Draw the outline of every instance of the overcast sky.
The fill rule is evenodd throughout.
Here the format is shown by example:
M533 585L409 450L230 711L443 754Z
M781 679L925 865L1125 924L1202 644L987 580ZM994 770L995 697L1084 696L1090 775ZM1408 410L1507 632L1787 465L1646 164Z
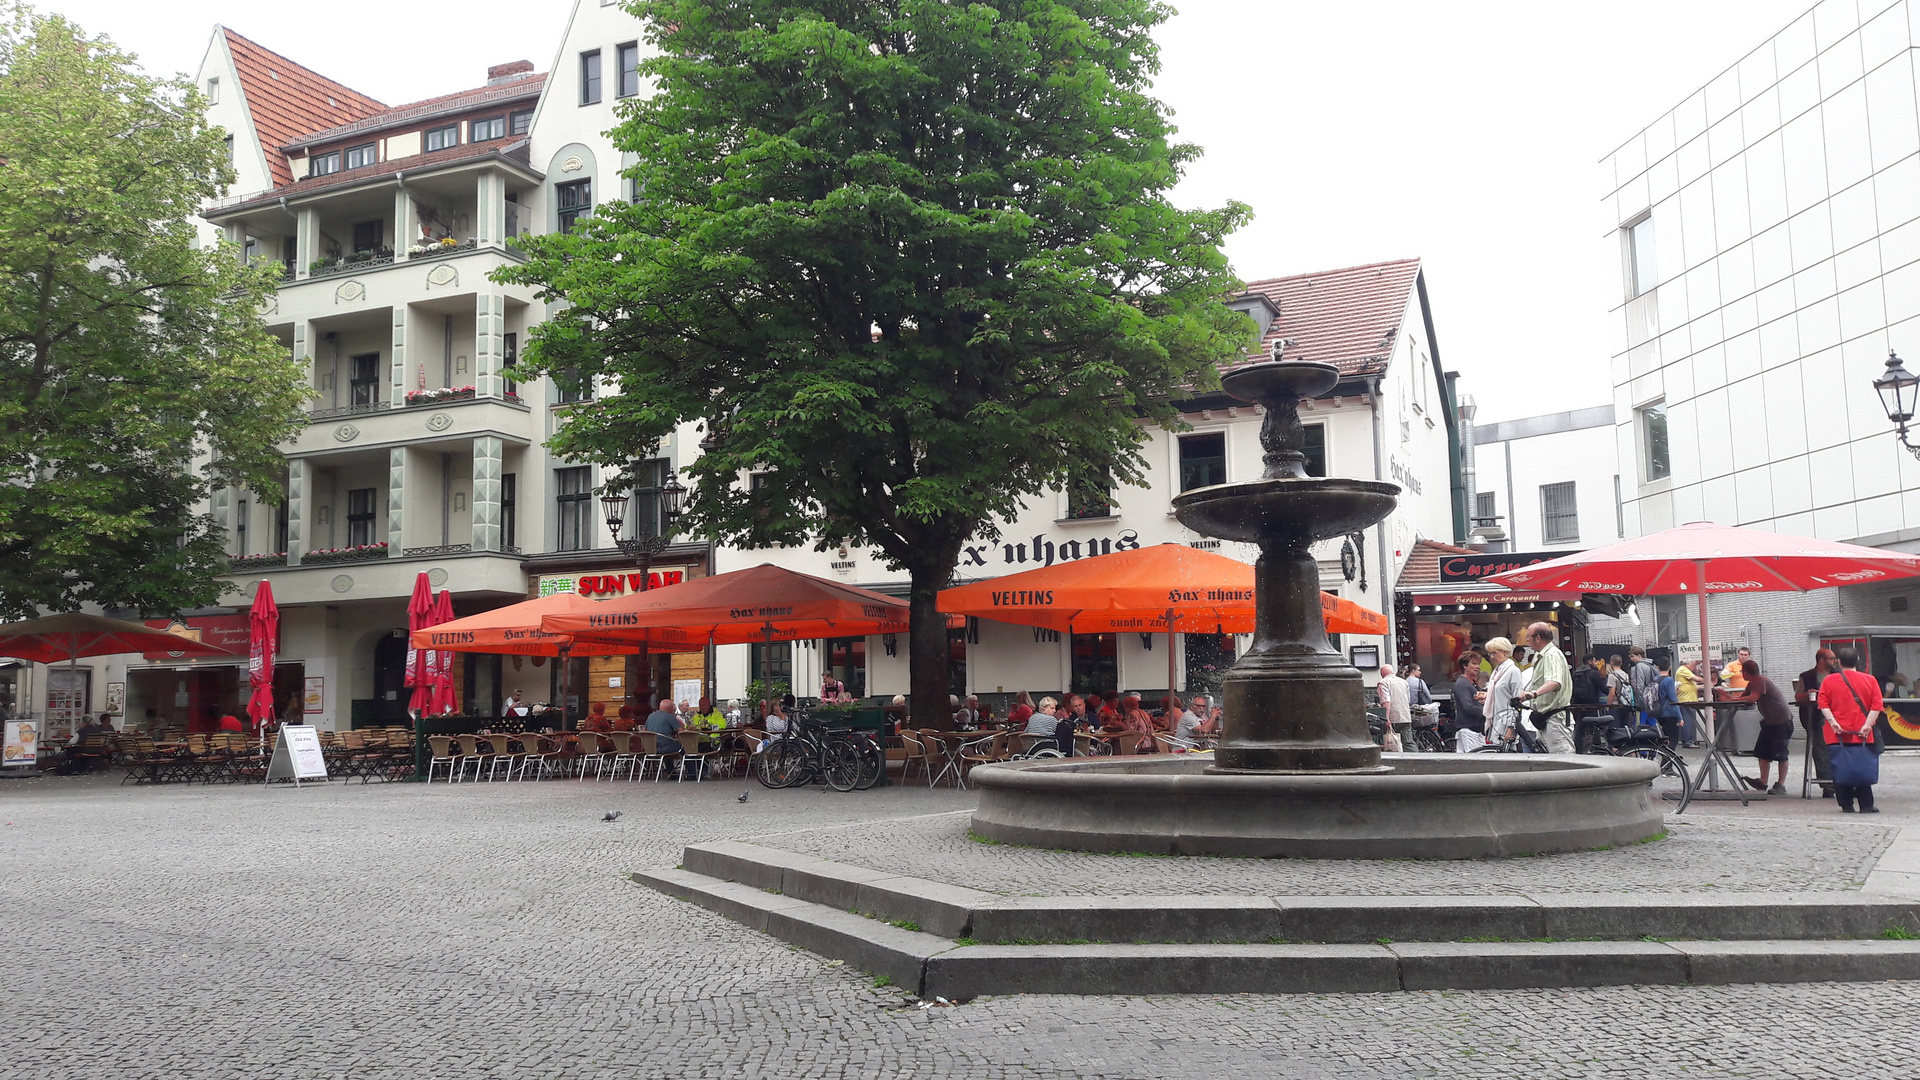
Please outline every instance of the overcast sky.
M1617 261L1603 239L1613 223L1600 220L1600 157L1811 6L1811 0L1593 0L1589 2L1381 0L1185 0L1161 34L1164 67L1156 93L1174 109L1184 137L1207 150L1176 195L1188 206L1246 201L1257 216L1228 246L1236 270L1248 280L1413 256L1424 258L1442 356L1490 421L1607 402L1610 394L1603 316L1619 290ZM385 0L332 0L324 5L213 0L41 0L41 5L115 38L158 74L196 70L216 22L391 105L478 85L488 64L524 58L550 68L571 0L474 0L456 7Z

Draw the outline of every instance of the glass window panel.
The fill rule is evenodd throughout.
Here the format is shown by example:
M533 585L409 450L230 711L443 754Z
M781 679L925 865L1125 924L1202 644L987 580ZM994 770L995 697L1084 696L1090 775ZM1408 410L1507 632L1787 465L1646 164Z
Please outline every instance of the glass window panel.
M1656 481L1670 476L1671 468L1666 411L1663 403L1657 403L1640 409L1640 424L1642 431L1642 445L1644 476L1647 481Z

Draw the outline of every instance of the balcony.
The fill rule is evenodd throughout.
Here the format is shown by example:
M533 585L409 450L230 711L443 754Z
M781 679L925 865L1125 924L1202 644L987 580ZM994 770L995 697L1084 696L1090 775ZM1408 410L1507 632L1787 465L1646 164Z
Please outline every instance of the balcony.
M302 565L307 566L333 565L383 560L389 558L389 545L384 542L345 548L310 551L302 555Z
M408 261L417 261L440 258L476 249L478 245L477 238L470 236L462 239L449 236L440 240L425 242L408 248Z
M309 278L320 278L356 272L392 264L395 258L392 248L382 246L378 249L355 252L344 256L324 258L309 264Z
M294 456L329 454L372 447L433 441L453 443L488 433L499 435L513 445L525 445L539 437L528 406L510 399L470 395L399 406L386 404L318 410L308 413L310 422L284 451Z
M228 563L230 571L238 572L278 568L287 566L288 556L286 552L274 554L257 554L241 556L229 556Z

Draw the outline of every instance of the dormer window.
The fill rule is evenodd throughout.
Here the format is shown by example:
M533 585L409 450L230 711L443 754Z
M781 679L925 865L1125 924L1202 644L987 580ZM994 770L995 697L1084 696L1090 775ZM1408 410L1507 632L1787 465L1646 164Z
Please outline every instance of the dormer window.
M341 171L341 154L337 151L323 154L316 154L311 157L310 175L315 177L334 174Z
M350 148L345 151L345 169L356 169L371 166L377 163L377 144L369 143L359 146Z
M457 124L453 124L425 131L425 147L429 152L451 148L459 145L459 129Z
M471 121L469 127L469 143L502 138L506 136L506 121L504 117L497 116L489 118Z
M527 134L530 129L533 113L531 109L511 113L509 121L510 134L517 135Z

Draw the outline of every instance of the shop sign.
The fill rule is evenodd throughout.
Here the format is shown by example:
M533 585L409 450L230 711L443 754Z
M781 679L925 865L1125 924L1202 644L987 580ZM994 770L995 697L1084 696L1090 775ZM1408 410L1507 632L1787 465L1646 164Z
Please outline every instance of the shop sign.
M186 638L226 649L239 655L233 658L235 662L250 652L250 629L248 616L244 614L197 616L184 620L184 628L175 627L169 620L146 619L146 625L157 630L167 630L172 626L174 633ZM176 658L184 655L178 652L157 651L142 654L149 660Z
M1030 563L1036 568L1051 566L1056 561L1065 562L1139 548L1140 544L1136 530L1124 529L1114 536L1056 541L1037 534L1028 542L970 544L963 546L960 564L964 566L982 566L999 565L1024 566Z
M1576 552L1558 551L1559 552L1505 553L1478 555L1459 555L1443 557L1439 563L1439 580L1443 583L1477 582L1494 575L1574 554Z
M537 595L543 597L568 592L576 592L587 597L600 598L624 595L630 592L639 592L642 579L639 573L618 574L556 575L538 578ZM654 571L646 577L647 590L684 582L684 570Z

